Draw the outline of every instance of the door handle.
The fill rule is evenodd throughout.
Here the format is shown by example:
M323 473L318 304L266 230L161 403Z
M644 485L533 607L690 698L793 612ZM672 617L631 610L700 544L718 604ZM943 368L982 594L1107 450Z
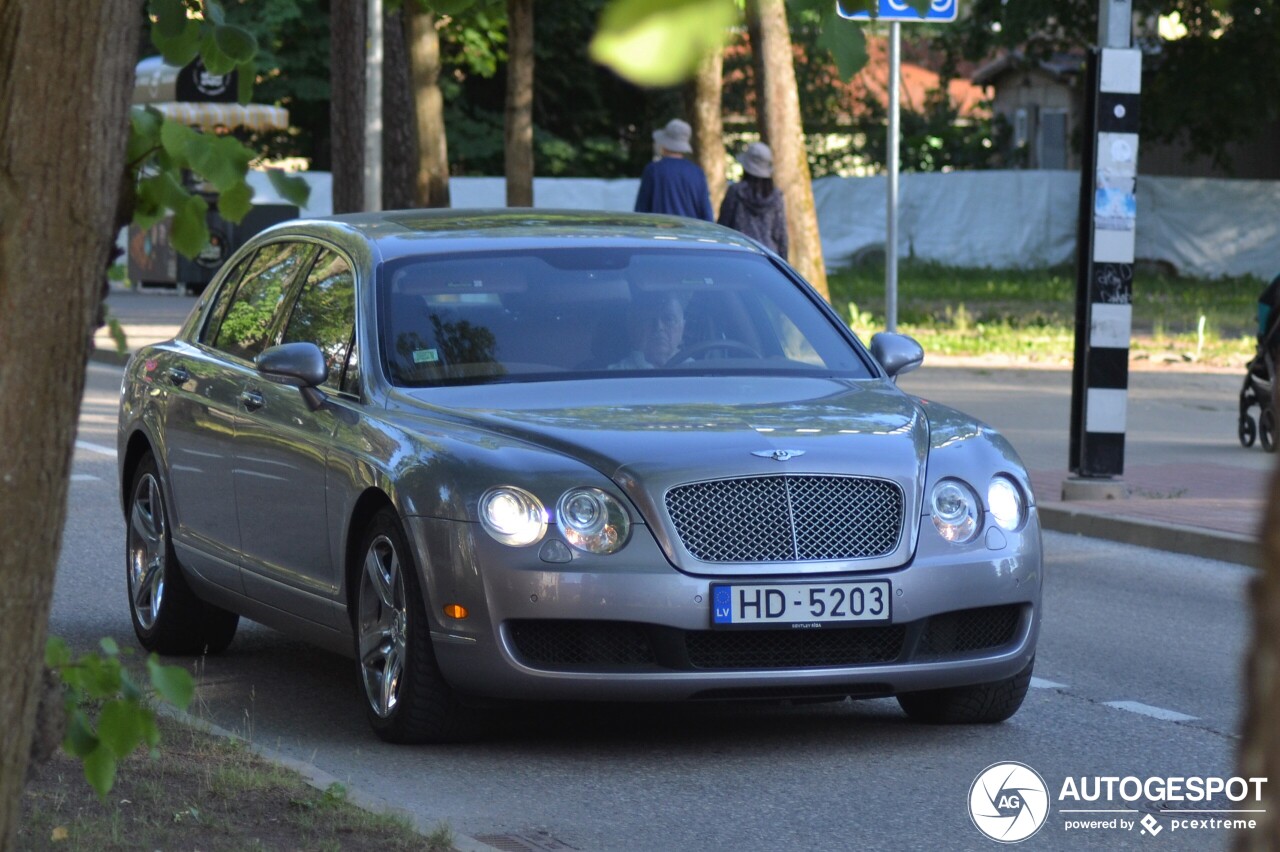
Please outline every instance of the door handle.
M261 393L255 390L246 389L239 396L240 401L248 411L256 411L266 403Z
M190 378L190 373L185 367L179 366L173 366L168 369L168 377L171 384L178 385L184 385Z

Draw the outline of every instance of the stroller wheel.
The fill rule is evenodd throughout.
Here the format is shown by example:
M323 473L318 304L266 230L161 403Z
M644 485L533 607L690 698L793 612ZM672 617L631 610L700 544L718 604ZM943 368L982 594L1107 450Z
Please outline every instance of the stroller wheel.
M1257 424L1253 417L1247 414L1245 414L1240 417L1238 425L1238 434L1239 440L1242 446L1248 448L1254 444L1257 437Z
M1275 438L1275 419L1274 410L1269 406L1262 410L1259 420L1259 431L1262 448L1268 452L1274 452L1276 447Z

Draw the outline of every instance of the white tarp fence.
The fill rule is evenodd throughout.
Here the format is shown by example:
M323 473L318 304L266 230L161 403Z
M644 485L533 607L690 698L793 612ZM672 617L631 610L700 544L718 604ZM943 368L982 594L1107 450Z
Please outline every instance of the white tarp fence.
M1071 171L1023 171L908 173L899 177L899 255L963 267L1020 268L1067 263L1074 261L1080 175ZM1169 263L1181 274L1210 277L1251 274L1268 281L1280 272L1280 182L1138 176L1136 258ZM883 249L886 230L886 193L884 176L864 178L819 178L813 185L824 257L829 269L844 266L864 252ZM544 208L632 210L639 179L539 178L534 181L534 206ZM504 207L506 182L501 178L452 178L449 183L454 208ZM303 215L329 215L329 174L304 172L299 175L313 179L313 197Z

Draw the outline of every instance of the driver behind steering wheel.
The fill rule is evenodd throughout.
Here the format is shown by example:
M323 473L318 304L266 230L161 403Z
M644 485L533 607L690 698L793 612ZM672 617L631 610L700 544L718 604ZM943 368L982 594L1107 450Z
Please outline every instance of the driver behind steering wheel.
M677 294L669 292L640 294L632 304L628 317L627 328L631 350L622 360L609 365L609 369L651 369L664 366L679 352L683 343L685 320L683 303Z

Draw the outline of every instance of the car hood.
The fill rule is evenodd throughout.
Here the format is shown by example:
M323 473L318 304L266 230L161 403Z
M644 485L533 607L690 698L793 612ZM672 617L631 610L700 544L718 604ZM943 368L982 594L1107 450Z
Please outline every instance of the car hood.
M919 403L888 381L779 377L657 377L492 385L414 390L406 394L429 416L454 420L459 427L483 430L569 456L598 470L619 485L653 527L667 527L663 495L674 485L717 479L786 474L856 475L891 480L902 488L906 521L902 546L913 545L914 518L918 517L929 445L928 422Z

